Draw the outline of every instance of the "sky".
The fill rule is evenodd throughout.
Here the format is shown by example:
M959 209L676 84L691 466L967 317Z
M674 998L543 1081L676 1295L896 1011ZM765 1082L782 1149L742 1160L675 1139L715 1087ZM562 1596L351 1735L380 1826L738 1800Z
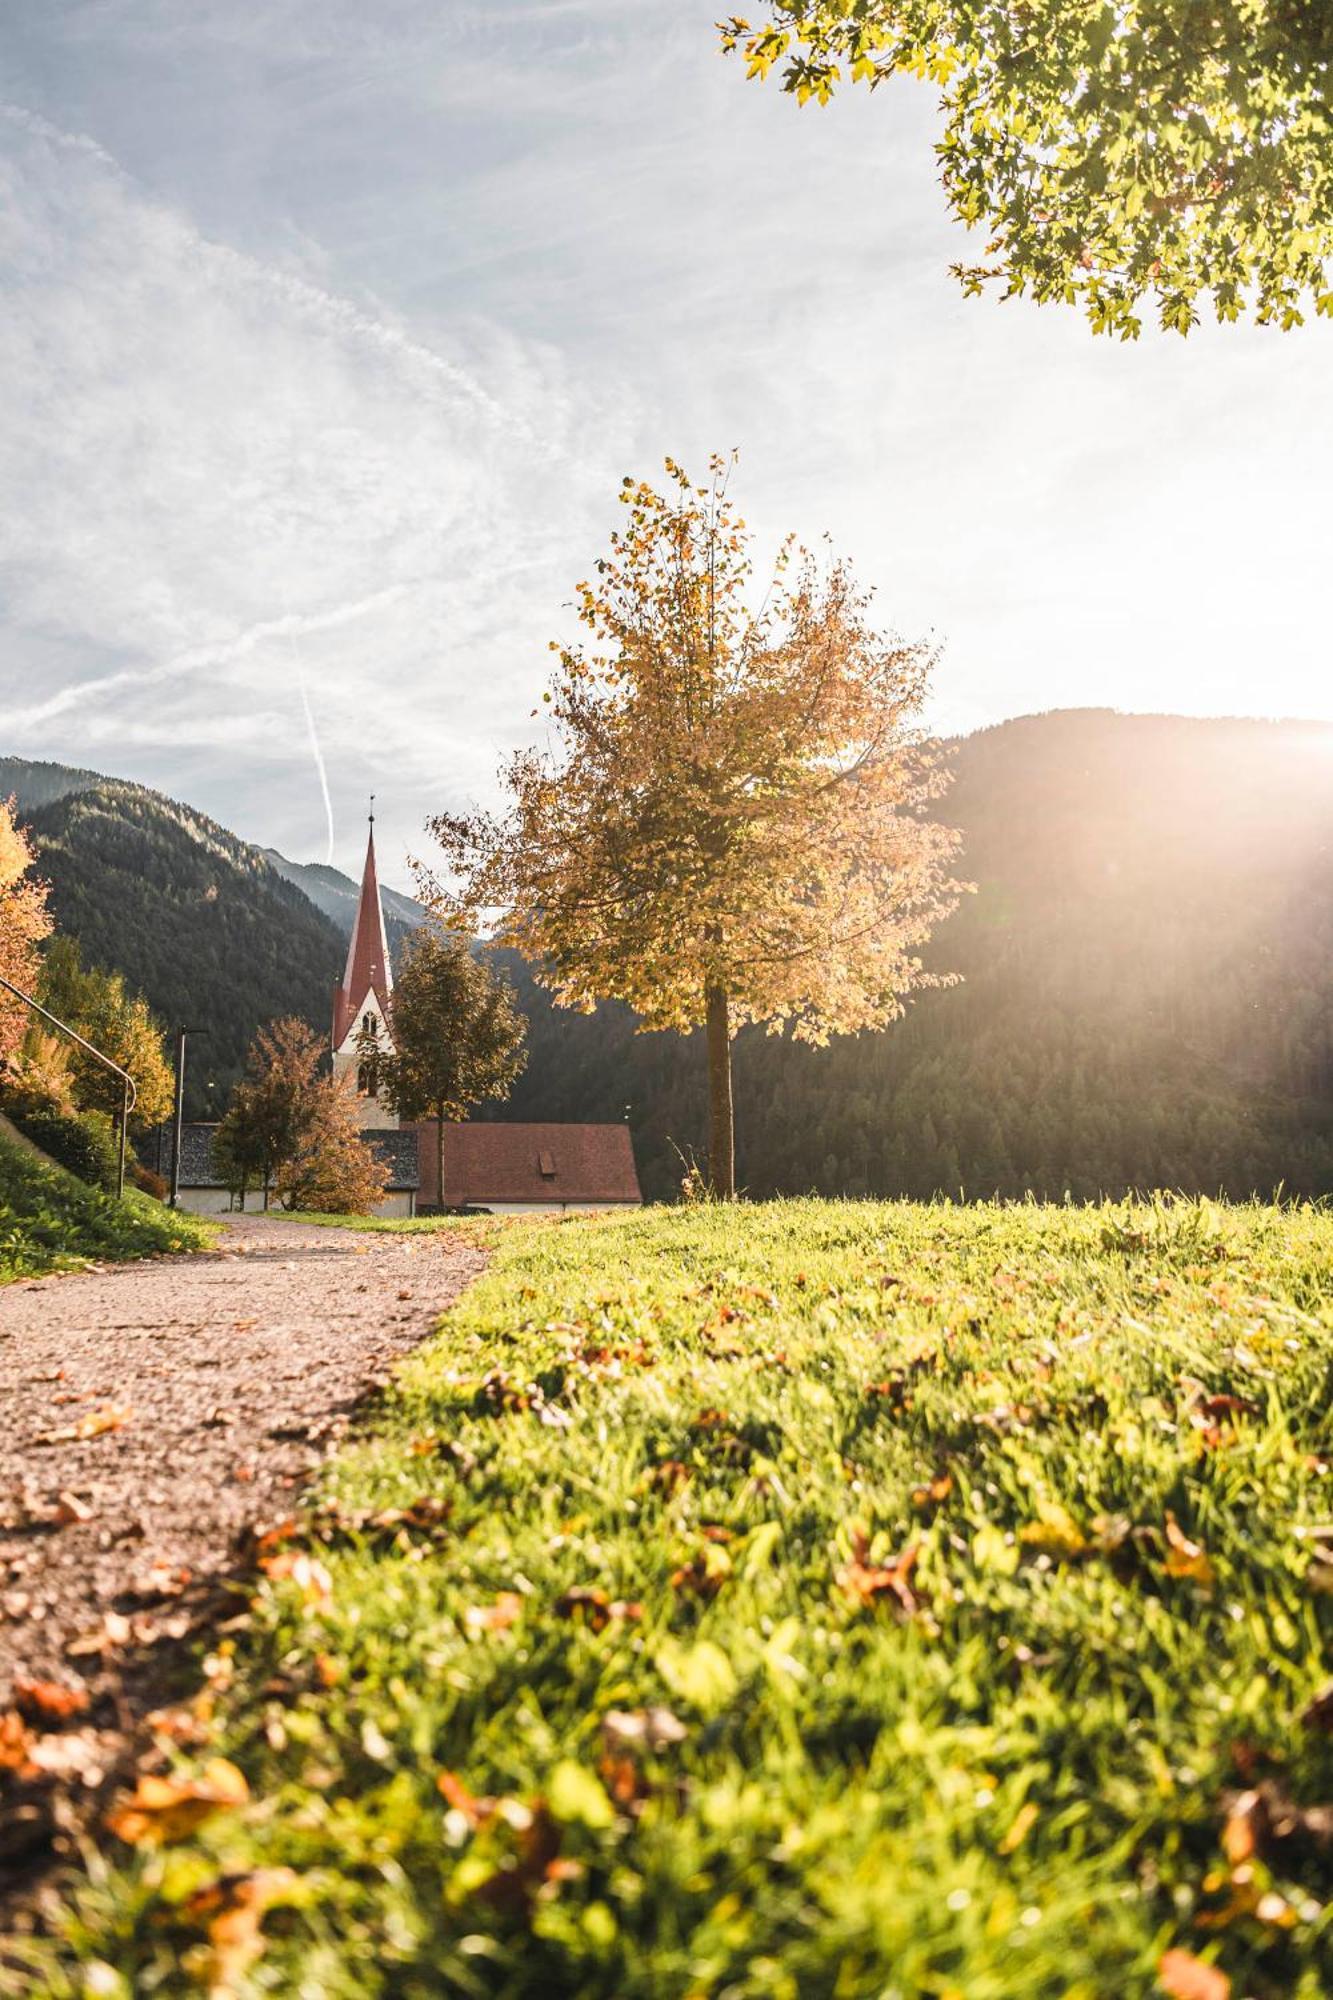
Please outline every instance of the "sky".
M535 712L572 592L615 527L620 479L738 448L736 487L765 563L786 531L830 538L874 592L883 626L942 646L928 721L951 734L1044 708L1078 706L1333 718L1326 593L1333 492L1333 324L1287 334L1241 326L1113 345L1062 308L963 299L947 267L977 246L946 214L931 150L938 119L929 89L909 83L803 110L717 53L715 0L104 0L5 0L0 73L0 753L55 759L150 783L292 857L358 869L371 791L385 878L408 887L407 856L430 857L426 815L492 801L499 761L542 730Z

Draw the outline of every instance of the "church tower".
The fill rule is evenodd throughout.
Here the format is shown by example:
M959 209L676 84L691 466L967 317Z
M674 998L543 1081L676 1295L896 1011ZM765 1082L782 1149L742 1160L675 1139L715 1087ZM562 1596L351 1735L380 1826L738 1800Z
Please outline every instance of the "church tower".
M350 1075L356 1079L356 1112L362 1129L395 1129L400 1119L381 1100L375 1062L367 1047L374 1037L383 1049L392 1047L389 1023L392 972L376 870L373 809L369 816L369 836L358 907L351 936L343 981L334 991L332 1037L334 1075L339 1078Z

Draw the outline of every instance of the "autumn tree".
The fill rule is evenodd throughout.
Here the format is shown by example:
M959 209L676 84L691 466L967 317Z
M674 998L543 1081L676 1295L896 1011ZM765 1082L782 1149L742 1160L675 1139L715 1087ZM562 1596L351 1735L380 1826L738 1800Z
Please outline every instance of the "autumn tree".
M247 1193L253 1188L266 1186L266 1173L270 1179L272 1170L261 1133L248 1116L247 1084L243 1079L234 1087L226 1112L214 1131L211 1149L212 1169L218 1181L231 1197L239 1200L240 1209L244 1211Z
M558 1003L588 1011L609 997L635 1008L644 1029L706 1030L710 1088L710 1178L718 1195L735 1194L730 1040L740 1024L757 1021L811 1044L892 1021L909 989L928 983L917 950L956 900L948 869L958 836L921 814L944 787L942 770L915 728L933 658L928 648L880 636L846 564L785 544L768 592L755 608L749 536L726 493L727 464L714 460L710 485L697 487L669 460L667 492L627 479L621 494L627 518L576 599L586 639L556 648L560 661L548 695L555 732L551 747L517 753L501 772L508 806L498 814L443 815L432 822L446 865L432 891L438 908L460 919L498 911L498 934L533 960Z
M435 1119L439 1200L444 1205L444 1125L464 1119L471 1108L482 1100L504 1098L524 1066L525 1025L508 982L494 972L462 936L430 927L419 930L407 945L394 988L391 1025L394 1048L377 1056L381 1087L400 1116L410 1121Z
M1081 305L1095 330L1137 336L1139 302L1151 296L1163 326L1188 333L1206 297L1219 319L1300 325L1308 309L1333 314L1333 123L1328 102L1333 63L1333 8L1321 0L997 0L767 0L759 26L737 16L720 25L724 48L744 55L751 77L776 72L797 100L825 102L844 78L876 86L901 74L929 81L939 89L945 128L936 149L947 200L956 217L989 232L985 263L953 267L970 293L997 279L1012 293Z
M132 1077L136 1091L133 1122L140 1130L154 1127L170 1114L173 1100L173 1077L161 1030L144 999L127 992L123 975L84 965L77 940L64 934L53 939L43 960L40 996L42 1003ZM73 1043L68 1058L78 1107L119 1117L122 1105L121 1079Z
M390 1171L364 1139L355 1116L355 1092L349 1078L320 1077L308 1106L308 1113L292 1147L277 1169L275 1192L283 1207L327 1214L365 1214L383 1197Z
M316 1118L324 1044L319 1036L301 1018L284 1017L260 1029L247 1054L245 1073L236 1084L213 1141L222 1148L222 1161L242 1191L252 1178L263 1186L266 1207L270 1188L280 1167L294 1156L302 1135Z
M47 888L29 874L35 857L25 833L16 823L14 800L0 801L0 975L31 995L38 980L38 946L53 927L46 905ZM16 1054L22 1043L31 1017L21 1002L0 988L0 1065Z

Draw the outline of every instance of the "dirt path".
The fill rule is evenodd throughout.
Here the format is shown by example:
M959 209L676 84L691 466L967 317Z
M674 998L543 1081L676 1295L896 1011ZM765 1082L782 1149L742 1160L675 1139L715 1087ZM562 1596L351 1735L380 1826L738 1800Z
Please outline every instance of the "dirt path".
M181 1636L201 1590L226 1567L239 1530L290 1511L297 1489L344 1428L356 1400L393 1360L420 1341L484 1259L449 1236L358 1233L255 1217L230 1219L217 1251L0 1288L0 1708L16 1676L96 1684L115 1673L115 1654Z

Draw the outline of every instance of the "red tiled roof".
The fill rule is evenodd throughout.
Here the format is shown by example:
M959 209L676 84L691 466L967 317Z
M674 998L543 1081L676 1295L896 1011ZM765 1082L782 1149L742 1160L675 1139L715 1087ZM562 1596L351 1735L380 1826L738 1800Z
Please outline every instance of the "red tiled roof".
M359 903L351 936L342 987L335 989L333 1009L333 1047L340 1047L369 993L373 991L383 1012L387 1015L392 984L392 971L378 887L372 823L370 830Z
M571 1204L638 1203L642 1200L628 1125L469 1123L446 1124L444 1136L445 1200L449 1205L507 1203ZM425 1121L418 1126L420 1149L420 1199L428 1204L438 1201L435 1121Z

